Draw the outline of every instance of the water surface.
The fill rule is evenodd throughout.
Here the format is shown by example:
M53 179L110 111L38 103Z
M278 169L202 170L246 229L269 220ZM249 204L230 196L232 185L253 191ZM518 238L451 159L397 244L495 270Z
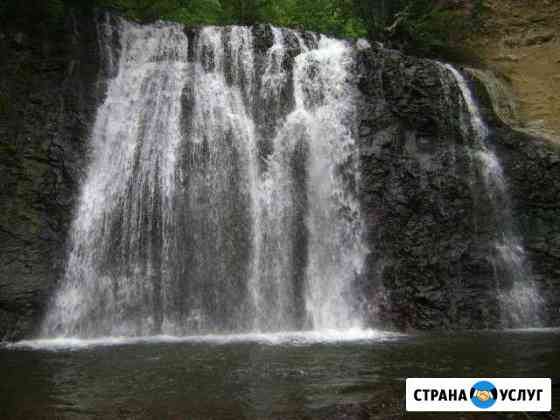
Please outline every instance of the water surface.
M154 337L145 339L55 340L25 342L0 348L0 418L64 418L245 419L326 419L399 418L404 410L404 390L406 377L472 377L483 376L560 378L560 330L520 330L461 334L403 335L374 332L339 335L331 333L217 336L181 338L173 337ZM560 406L559 389L553 389L553 408L557 413ZM458 415L442 414L436 417L455 419ZM558 417L530 415L530 418L554 418Z

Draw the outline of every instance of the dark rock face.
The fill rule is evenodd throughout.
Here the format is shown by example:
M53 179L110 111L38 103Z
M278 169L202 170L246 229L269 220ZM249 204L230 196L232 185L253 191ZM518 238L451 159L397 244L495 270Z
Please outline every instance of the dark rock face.
M474 135L462 133L460 93L442 77L441 67L433 62L403 56L397 52L374 49L359 52L357 72L361 78L360 87L365 97L359 130L362 168L362 202L368 228L368 241L372 251L369 257L367 280L364 285L372 321L385 325L389 323L400 329L426 329L495 328L500 326L500 313L491 259L493 234L497 222L478 167L472 157ZM548 325L558 325L558 269L560 262L558 250L560 217L557 208L560 190L558 179L560 149L541 140L515 131L501 123L494 115L483 90L479 88L484 116L491 133L487 143L494 148L502 164L511 191L515 221L524 237L536 282L547 303L544 322Z
M400 329L417 328L459 328L490 327L499 316L495 290L487 285L487 279L492 278L492 267L487 258L489 254L491 226L479 213L484 196L480 183L472 183L476 176L476 169L469 155L473 140L462 134L459 117L461 106L459 93L450 91L443 70L433 62L406 57L396 52L381 50L367 50L359 56L361 82L360 87L366 98L360 126L360 143L363 179L363 205L369 232L368 239L372 252L369 257L366 294L378 311L370 316L382 324L391 323Z
M0 30L0 92L2 105L0 109L0 333L0 339L16 339L33 334L39 326L47 301L63 267L65 240L81 177L84 172L87 147L87 134L93 118L102 86L97 84L100 65L96 24L93 16L76 16L67 17L63 30L53 30L41 24L30 24L26 27L8 28Z
M493 277L493 267L489 258L496 219L487 210L490 206L479 171L470 155L473 139L462 131L460 94L449 85L441 68L434 62L407 57L397 52L375 48L358 50L355 71L363 97L358 131L362 173L360 189L370 248L366 274L359 285L366 299L370 323L402 329L428 329L495 328L499 326L499 307ZM88 136L111 66L105 66L99 31L95 16L70 16L59 33L36 27L5 29L0 34L0 140L0 339L14 340L36 334L50 296L62 274L66 246L65 241L88 156ZM505 126L494 115L482 88L478 87L482 110L492 132L488 141L496 149L509 182L516 221L524 237L535 278L547 303L546 322L550 325L560 325L560 148ZM253 27L257 59L262 61L273 36L268 26ZM278 98L278 113L285 115L292 105ZM270 129L270 121L258 121L262 129ZM270 153L270 145L262 144L263 157ZM196 31L186 31L190 39L196 36Z

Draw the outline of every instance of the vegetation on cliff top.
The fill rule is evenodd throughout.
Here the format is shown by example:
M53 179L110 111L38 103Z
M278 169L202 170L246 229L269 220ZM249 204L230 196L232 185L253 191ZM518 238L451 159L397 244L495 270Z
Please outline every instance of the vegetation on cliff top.
M367 37L417 55L432 56L446 56L457 47L467 34L478 26L485 0L45 0L39 3L28 0L7 0L0 7L0 16L10 19L25 17L50 23L57 23L69 9L98 7L113 9L136 21L171 20L190 25L213 25L269 23L278 26L309 30L349 38Z

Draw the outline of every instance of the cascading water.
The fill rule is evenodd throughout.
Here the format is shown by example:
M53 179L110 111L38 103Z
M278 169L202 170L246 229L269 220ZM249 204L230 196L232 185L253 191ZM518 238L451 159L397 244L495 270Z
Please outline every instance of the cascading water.
M307 292L306 307L311 315L312 325L321 328L335 327L340 328L359 327L359 318L351 309L358 307L357 302L351 301L352 291L352 279L362 272L364 260L367 250L362 241L363 226L355 189L359 181L359 163L354 152L357 148L352 137L352 123L356 120L355 105L351 100L356 95L348 81L347 68L350 64L351 57L345 43L321 37L318 49L302 54L296 58L295 74L295 89L296 109L293 115L305 129L305 135L308 139L309 156L307 188L308 207L307 226L309 230L309 247L307 271Z
M121 43L122 49L116 76L109 85L106 100L98 110L92 137L92 158L71 232L72 249L69 255L64 279L46 323L47 331L86 335L111 332L117 334L156 330L161 323L161 313L158 309L163 305L164 292L170 273L166 270L172 245L166 232L175 222L173 203L176 186L176 155L180 143L181 91L188 77L186 37L179 27L169 26L141 27L122 23Z
M180 25L159 23L145 27L121 20L115 26L105 23L101 31L109 42L117 35L120 55L103 104L99 107L92 135L92 155L73 225L65 275L44 322L43 335L83 336L217 333L314 329L344 329L360 326L359 304L353 289L354 280L360 275L367 250L362 239L363 225L356 196L359 172L353 137L356 93L347 69L352 63L352 49L345 42L272 28L273 43L264 57L256 57L252 29L241 27L207 27L187 35Z
M467 120L469 127L463 130L468 133L470 127L475 136L477 149L475 155L482 173L486 191L492 204L496 222L496 235L494 244L495 254L492 258L495 274L496 285L501 306L502 322L505 326L514 327L536 327L541 325L540 312L543 302L531 276L531 271L521 239L516 231L512 213L511 201L501 165L496 155L487 145L488 129L483 120L477 105L464 77L451 65L443 66L452 74L463 97L468 113Z

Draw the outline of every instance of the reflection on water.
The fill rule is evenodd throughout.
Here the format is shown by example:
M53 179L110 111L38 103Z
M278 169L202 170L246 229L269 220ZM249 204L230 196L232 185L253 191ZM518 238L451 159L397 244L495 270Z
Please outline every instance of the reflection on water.
M109 343L42 343L28 343L0 348L0 418L63 418L252 419L399 418L404 410L404 382L407 377L475 377L479 376L532 377L560 377L560 331L551 329L431 335L395 335L371 332L369 337L356 340L320 339L319 335L293 334L278 334L271 336L197 337L185 338L161 337L139 340L114 339ZM553 409L560 409L559 389L553 388ZM458 418L441 413L437 418Z

